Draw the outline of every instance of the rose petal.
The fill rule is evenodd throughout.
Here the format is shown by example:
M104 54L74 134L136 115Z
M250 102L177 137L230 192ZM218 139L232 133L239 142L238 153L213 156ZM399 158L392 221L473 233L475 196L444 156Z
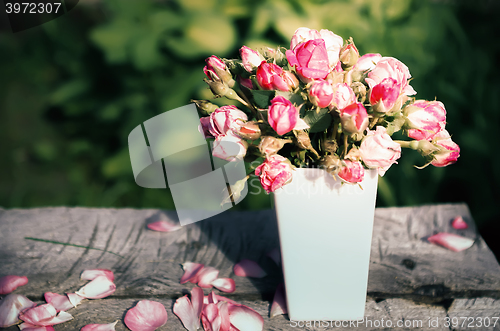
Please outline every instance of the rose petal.
M226 331L230 330L231 326L231 324L229 316L229 303L225 301L219 301L217 304L219 310L219 314L221 318L221 323L219 331Z
M219 314L219 310L217 304L210 303L204 307L201 317L201 320L203 325L203 329L206 331L220 331L220 328L222 323L221 318Z
M154 231L165 232L172 232L181 229L181 225L172 223L164 220L161 220L156 222L150 223L147 226L147 228Z
M261 315L256 312L250 308L246 306L242 305L229 305L229 318L231 323L237 330L242 331L259 331L263 330L264 321Z
M474 244L474 240L454 234L442 232L432 236L427 239L430 242L444 247L456 252L460 252L469 248Z
M266 276L267 274L256 262L251 260L245 259L243 259L238 263L234 265L233 270L236 276L247 277L262 278Z
M50 320L44 323L44 326L49 326L63 323L73 319L73 316L70 314L64 311L60 311L57 316L56 316Z
M80 331L115 331L115 325L116 325L118 321L115 321L115 322L107 324L89 324L83 327Z
M91 299L98 299L106 297L112 294L116 289L116 285L105 276L99 276L87 284L75 293L84 298Z
M1 277L0 280L0 295L8 294L12 292L20 286L24 286L28 283L28 279L26 276L8 275L7 276Z
M27 323L21 323L23 324L19 324L18 326L20 330L29 331L54 331L53 327L51 326L38 326Z
M468 224L465 222L461 216L458 216L454 218L451 223L453 228L460 230L469 228L468 227Z
M302 130L309 129L310 127L304 120L299 117L297 120L296 124L293 129L294 130Z
M16 294L9 294L3 298L0 302L0 328L7 327L16 324L19 320L18 316L22 310L36 306L36 304L22 295Z
M58 315L54 306L49 303L34 307L24 311L19 314L19 318L25 322L33 325L40 326L50 326L58 324L63 323L72 319L72 315L61 310Z
M75 293L67 293L68 298L72 305L75 307L85 298Z
M286 301L284 284L280 283L282 284L279 284L276 290L271 308L270 313L270 318L272 318L278 315L288 314L287 313L287 308Z
M229 278L220 278L215 280L211 283L214 287L215 287L221 291L229 293L231 293L235 291L235 282L233 279Z
M198 278L197 276L200 271L204 268L204 265L202 264L190 262L185 262L182 266L184 273L182 277L181 278L180 283L183 284L189 281L193 283L197 283L198 282Z
M114 280L114 274L111 270L105 269L89 269L83 271L80 278L82 280L86 280L91 281L98 277L99 276L106 276L109 280L113 282Z
M204 267L198 274L198 284L200 287L207 288L211 288L212 286L212 282L216 280L218 277L219 272L220 271L215 268L211 267Z
M158 328L166 323L168 318L165 308L161 303L153 301L145 300L140 300L136 306L128 310L125 316L124 321L126 325L130 330L135 331L152 331Z
M197 329L199 326L199 321L203 307L204 295L204 293L202 289L198 287L194 287L191 291L191 303L196 317L197 315L197 325L196 323Z
M195 331L199 328L200 324L200 317L202 312L203 304L203 290L198 287L194 287L191 292L191 301L186 295L176 300L173 309L174 314L178 316L187 330L191 331Z
M70 301L68 297L68 296L50 292L48 292L44 293L45 302L52 304L57 311L65 311L74 307L74 306Z
M272 259L279 267L281 263L281 256L279 248L274 248L274 249L267 253L266 255Z

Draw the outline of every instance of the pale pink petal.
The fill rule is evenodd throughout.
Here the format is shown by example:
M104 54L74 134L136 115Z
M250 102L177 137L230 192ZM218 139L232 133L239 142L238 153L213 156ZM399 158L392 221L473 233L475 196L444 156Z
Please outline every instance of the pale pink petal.
M287 309L285 291L285 290L283 283L279 284L276 290L271 308L270 313L270 318L272 318L278 315L288 314L287 313Z
M213 267L205 267L199 272L198 277L198 285L203 288L211 288L212 286L212 282L216 280L218 278L219 270Z
M20 286L24 286L28 283L28 279L26 276L8 275L7 276L1 277L0 280L0 295L8 294L12 292Z
M154 231L165 232L172 232L181 229L181 225L179 224L172 223L164 220L160 220L152 223L147 224L147 228Z
M29 324L40 326L50 326L58 324L63 323L72 319L72 315L66 312L60 311L58 315L56 309L49 303L31 308L27 310L23 311L19 314L19 318L25 322Z
M85 299L85 298L75 293L67 293L68 298L72 305L75 307L79 304L80 304L83 299Z
M53 327L51 326L38 326L27 323L21 323L23 324L19 324L18 326L20 330L29 331L54 331Z
M200 316L196 314L193 306L186 294L185 296L178 298L174 304L173 309L174 314L180 319L185 328L189 331L196 331L199 326L200 320Z
M238 276L245 277L262 278L266 276L267 274L256 262L251 260L245 259L244 259L235 265L233 269L234 273Z
M233 300L226 298L226 297L215 294L214 295L214 296L217 302L215 303L221 302L225 302L223 301L230 303L230 304L234 304L238 305L238 303Z
M304 120L299 117L297 120L296 124L293 129L294 130L302 130L309 129L310 127Z
M219 314L219 310L217 304L211 303L204 307L203 312L202 310L201 320L205 331L220 331L220 327L222 323L221 318Z
M229 303L225 301L219 301L217 304L219 310L219 314L221 318L221 322L220 329L219 331L229 331L231 327L231 324L229 316Z
M221 278L214 280L212 283L212 285L221 291L229 293L231 293L235 291L235 283L233 279L229 278Z
M203 307L204 295L204 293L202 289L198 287L194 287L191 291L191 303L196 317L197 315L197 322L196 326L199 327L199 321Z
M89 324L83 327L80 331L115 331L115 325L116 325L118 321L115 321L115 322L107 324Z
M166 323L168 318L165 308L161 303L153 301L146 300L142 300L137 303L137 305L129 310L128 311L125 316L124 321L126 325L130 330L135 331L152 331L158 328Z
M49 292L44 293L45 302L52 304L57 311L65 311L74 307L74 306L66 295L62 295L55 293Z
M469 248L474 244L474 240L454 234L441 232L426 239L430 242L444 247L456 252L460 252Z
M217 303L219 301L216 294L213 291L206 297L207 299L206 303L204 299L204 304L213 303Z
M106 276L110 281L114 281L114 274L111 270L105 269L89 269L83 271L80 278L82 280L86 280L91 281L98 277L99 276Z
M116 285L105 276L99 276L87 284L75 293L84 298L91 299L98 299L106 297L112 294L116 289Z
M456 216L452 221L452 227L459 230L466 229L468 228L468 224L465 222L461 216Z
M0 328L7 327L16 324L19 320L18 316L22 310L36 306L36 304L22 295L16 294L9 294L3 298L0 302Z
M262 316L255 311L246 306L242 305L229 305L229 318L232 326L234 326L237 330L242 331L259 331L263 330L263 326L264 322Z
M267 253L267 256L271 258L279 267L281 263L281 256L279 248L274 248L274 249Z
M181 278L180 283L183 284L189 281L195 284L199 281L197 276L200 271L204 268L204 265L202 264L190 262L185 262L182 266L184 273L182 277Z
M43 323L44 326L49 326L63 323L73 319L73 316L70 314L64 311L60 311L57 315L50 320Z

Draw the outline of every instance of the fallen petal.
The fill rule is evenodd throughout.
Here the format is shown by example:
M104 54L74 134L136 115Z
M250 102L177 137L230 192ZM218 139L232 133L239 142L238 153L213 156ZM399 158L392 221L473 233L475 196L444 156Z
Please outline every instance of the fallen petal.
M205 267L197 274L198 280L198 284L200 287L207 288L211 288L212 286L212 282L216 280L220 271L213 267Z
M195 284L199 281L198 280L197 274L204 268L204 265L202 264L190 262L185 262L182 266L184 273L182 277L181 278L180 283L183 284L189 281Z
M442 232L432 236L427 239L430 242L444 247L456 252L460 252L469 248L474 244L474 240L454 234Z
M267 253L267 256L271 258L279 267L281 263L281 256L279 248L274 248L274 249Z
M58 324L63 323L72 319L72 315L61 310L58 315L55 307L49 303L37 306L21 312L18 318L29 324L40 326L50 326Z
M225 301L218 301L217 305L219 309L219 314L221 318L221 322L220 329L219 331L229 331L231 327L231 324L229 316L229 303Z
M200 318L203 307L204 293L202 289L198 287L194 287L191 291L191 305L192 303L194 313L197 318L197 322L196 327L199 328L200 324Z
M256 262L251 260L246 259L242 259L239 263L235 264L233 270L235 275L243 277L264 278L267 274Z
M24 296L17 294L9 294L3 298L0 302L0 328L7 327L16 324L19 320L18 316L22 310L36 306L36 304Z
M84 298L91 299L98 299L106 297L112 294L116 289L116 285L105 276L100 275L93 280L87 284L75 293Z
M185 296L178 298L174 304L173 309L174 314L180 319L185 328L189 331L196 331L199 326L199 316L197 316L191 303L186 294Z
M89 324L83 327L80 331L115 331L115 325L116 325L118 321L115 321L115 322L107 324Z
M210 303L204 307L201 317L201 320L203 325L203 329L206 331L220 331L221 323L221 318L219 314L219 310L217 304Z
M212 283L212 285L221 291L229 293L231 293L235 291L235 282L233 279L229 278L221 278L214 280Z
M28 279L26 276L8 275L7 276L1 277L0 280L0 295L3 295L8 294L12 292L19 287L22 286L26 285L28 283Z
M43 324L45 326L49 326L63 323L73 319L73 316L70 314L64 311L60 311L57 316L48 321Z
M284 284L282 283L280 284L279 284L276 290L271 308L270 313L270 318L272 318L278 315L288 314L287 313L286 298Z
M223 302L228 302L228 303L237 305L239 304L235 301L227 298L226 297L215 294L214 295L216 302L214 303Z
M68 298L72 305L75 307L85 298L75 293L67 293Z
M62 295L55 293L49 292L44 293L45 302L52 304L56 310L57 311L65 311L74 307L74 306L66 295Z
M53 327L51 326L38 326L26 323L21 323L23 324L19 324L18 326L20 330L29 331L54 331Z
M452 227L459 230L463 229L467 229L468 228L468 224L465 222L461 216L456 216L452 221Z
M124 321L126 325L130 330L135 331L152 331L158 328L166 323L168 318L165 308L161 303L154 301L144 300L140 300L136 306L128 310L125 316Z
M231 323L237 330L242 331L262 331L264 323L262 316L255 311L248 307L243 305L229 305L229 318Z
M106 276L109 280L113 282L114 280L114 274L111 270L105 269L89 269L83 271L80 278L82 280L86 280L91 281L98 277L99 276Z
M150 230L162 232L172 232L181 229L181 225L172 223L169 222L164 220L161 220L151 223L150 222L147 226Z

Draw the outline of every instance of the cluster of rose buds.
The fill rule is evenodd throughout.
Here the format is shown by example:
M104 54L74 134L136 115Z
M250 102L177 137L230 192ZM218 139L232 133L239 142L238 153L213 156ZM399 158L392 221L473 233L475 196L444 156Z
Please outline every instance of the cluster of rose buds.
M293 167L322 167L332 175L347 183L359 183L364 179L364 169L376 169L381 176L400 158L402 147L416 150L426 159L426 165L442 167L456 162L461 150L445 129L446 113L444 105L438 101L415 100L412 96L417 93L410 84L411 75L407 66L397 59L376 54L366 54L361 56L351 37L348 41L328 30L315 30L303 27L296 30L291 40L289 49L278 48L254 50L244 45L240 50L241 59L224 60L214 56L208 58L204 70L209 86L215 97L223 97L240 102L244 107L228 106L220 107L206 101L196 101L202 115L200 130L206 138L213 139L213 155L229 161L245 158L249 162L257 160L261 164L254 170L266 192L272 192L289 182L292 178ZM399 130L410 140L392 140L391 136Z

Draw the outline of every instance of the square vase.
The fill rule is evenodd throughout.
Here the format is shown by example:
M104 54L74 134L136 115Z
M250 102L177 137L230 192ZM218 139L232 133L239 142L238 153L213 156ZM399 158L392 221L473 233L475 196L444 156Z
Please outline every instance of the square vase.
M274 202L278 224L287 302L288 315L291 321L314 321L359 320L364 318L373 224L376 198L378 175L376 170L365 170L364 180L359 185L342 183L338 177L334 178L323 169L307 168L297 168L293 173L293 181L274 192Z

